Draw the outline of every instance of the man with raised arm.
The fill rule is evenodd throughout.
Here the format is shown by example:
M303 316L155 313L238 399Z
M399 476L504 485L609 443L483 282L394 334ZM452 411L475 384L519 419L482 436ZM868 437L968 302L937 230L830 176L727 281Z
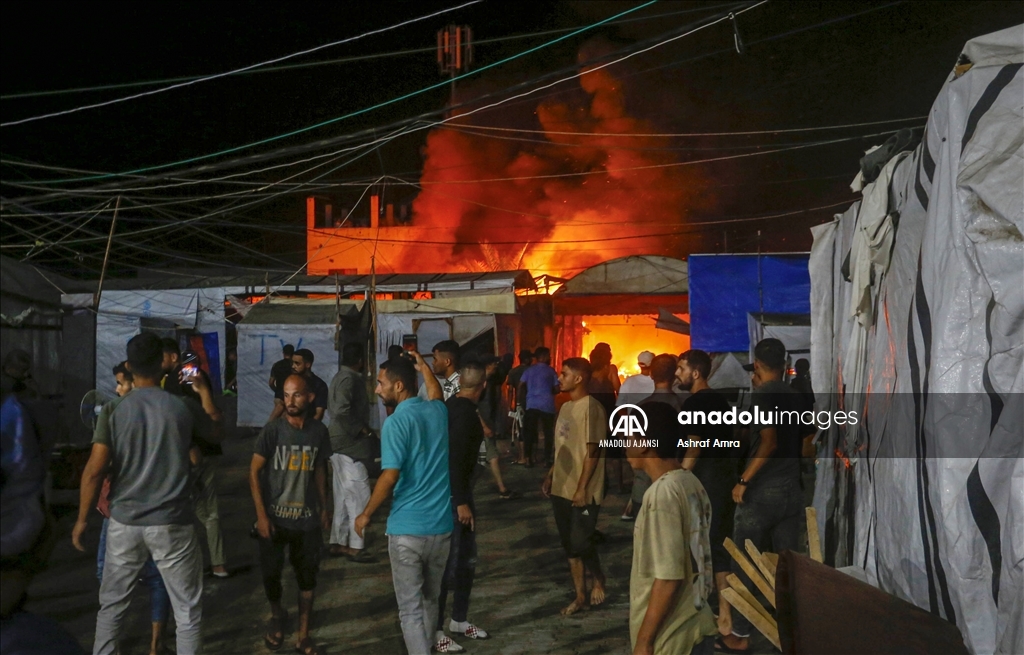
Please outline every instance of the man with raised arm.
M450 502L451 494L449 472L448 415L440 383L418 352L382 363L377 379L376 393L386 406L395 407L394 413L385 420L381 431L382 471L366 507L356 520L355 529L362 538L374 514L393 492L393 499L387 525L390 561L402 632L409 655L429 655L434 644L441 584L450 549L450 537L453 527ZM417 369L423 375L427 396L426 401L417 395Z

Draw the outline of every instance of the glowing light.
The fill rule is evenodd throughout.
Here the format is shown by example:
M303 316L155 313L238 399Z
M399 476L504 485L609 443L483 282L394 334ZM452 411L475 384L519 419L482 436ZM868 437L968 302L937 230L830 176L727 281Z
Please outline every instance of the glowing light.
M655 328L656 317L643 315L610 315L608 316L587 316L581 323L588 329L584 331L581 356L588 357L592 349L600 342L608 343L611 347L613 363L617 366L621 379L640 373L637 357L644 349L659 354L666 353L677 355L691 348L689 336Z

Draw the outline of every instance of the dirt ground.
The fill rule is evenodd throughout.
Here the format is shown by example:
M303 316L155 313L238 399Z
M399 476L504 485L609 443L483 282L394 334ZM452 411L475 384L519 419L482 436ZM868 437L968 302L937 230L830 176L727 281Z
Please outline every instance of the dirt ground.
M627 496L609 494L603 505L598 527L607 537L599 552L608 580L608 599L603 606L564 619L558 612L573 597L567 564L559 545L549 502L539 492L544 470L511 466L502 458L507 485L523 493L521 500L500 500L491 476L483 471L476 484L479 559L469 619L493 635L488 641L458 640L471 654L557 653L579 655L630 652L628 628L628 595L633 523L619 521ZM221 519L231 579L205 578L203 630L206 653L243 654L268 652L261 641L270 612L262 588L255 543L247 536L255 516L246 480L253 438L252 434L226 442L218 477ZM373 564L358 564L327 557L322 562L314 611L312 637L330 653L355 652L394 655L404 653L384 534L385 506L371 527L368 547L379 561ZM79 553L69 543L74 515L66 508L57 525L61 535L48 569L31 584L29 610L59 620L87 649L91 649L98 606L95 555L101 517L94 512L86 538L91 552ZM146 587L137 586L126 624L122 655L148 652L149 605ZM285 573L285 601L294 622L296 587L289 569ZM754 643L757 653L775 652L759 635ZM289 638L281 652L290 652L295 639ZM173 625L168 642L173 645Z

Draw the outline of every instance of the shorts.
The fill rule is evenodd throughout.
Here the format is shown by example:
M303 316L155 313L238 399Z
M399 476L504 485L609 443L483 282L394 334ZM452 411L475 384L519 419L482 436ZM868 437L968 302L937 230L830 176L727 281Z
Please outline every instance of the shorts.
M288 550L288 558L293 568L299 590L308 591L315 590L322 546L322 532L320 526L307 530L299 530L284 528L275 524L273 533L270 539L258 538L260 561L264 583L269 598L273 603L280 599L281 589L281 580L285 559L285 550Z
M570 500L557 496L551 496L555 521L561 543L569 558L580 558L589 556L595 552L595 537L599 506L595 504L586 505L582 507L574 507Z

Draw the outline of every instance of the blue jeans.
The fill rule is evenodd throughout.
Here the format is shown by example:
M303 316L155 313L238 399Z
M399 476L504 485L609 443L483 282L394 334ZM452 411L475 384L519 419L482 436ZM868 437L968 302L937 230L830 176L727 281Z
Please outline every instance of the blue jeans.
M151 611L151 621L155 623L160 622L165 624L169 616L170 604L170 599L163 580L155 563L151 556L145 563L139 578L150 589ZM104 518L101 530L99 545L97 555L97 578L102 582L106 551L106 541L109 519Z

